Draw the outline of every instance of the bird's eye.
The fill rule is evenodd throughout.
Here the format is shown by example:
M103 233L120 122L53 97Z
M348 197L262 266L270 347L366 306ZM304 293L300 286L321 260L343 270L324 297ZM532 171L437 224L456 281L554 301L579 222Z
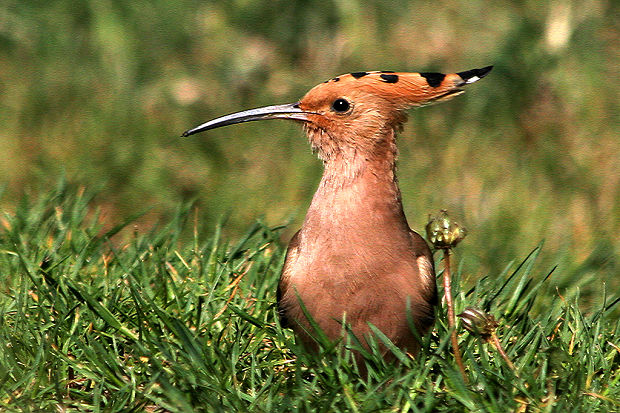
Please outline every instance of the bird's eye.
M350 103L345 99L341 98L335 100L332 104L332 108L334 111L342 113L348 111L350 107Z

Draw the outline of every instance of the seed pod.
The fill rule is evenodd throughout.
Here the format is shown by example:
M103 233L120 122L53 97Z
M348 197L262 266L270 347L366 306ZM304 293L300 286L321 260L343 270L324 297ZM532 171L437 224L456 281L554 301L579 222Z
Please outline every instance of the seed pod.
M498 325L498 323L494 317L494 316L483 311L472 307L467 307L462 313L457 315L462 319L464 328L472 334L483 339L488 341L491 337Z
M432 217L429 214L429 220L426 227L427 238L436 249L450 249L456 246L460 241L464 239L467 233L465 228L461 227L458 223L452 220L448 215L446 210L441 210L436 216Z

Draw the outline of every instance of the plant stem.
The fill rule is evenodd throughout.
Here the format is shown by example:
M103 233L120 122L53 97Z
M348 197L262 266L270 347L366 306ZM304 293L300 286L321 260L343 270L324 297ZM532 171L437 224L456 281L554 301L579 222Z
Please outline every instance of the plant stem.
M515 372L515 376L516 374L517 376L515 367L503 349L499 340L494 331L491 335L491 336L490 340L496 349L498 351L509 367L511 369Z
M455 315L452 298L451 285L450 262L450 249L444 249L444 271L443 275L444 285L444 294L448 312L448 324L451 330L451 340L455 361L458 366L464 381L467 385L469 382L465 370L458 344L458 339L455 324Z

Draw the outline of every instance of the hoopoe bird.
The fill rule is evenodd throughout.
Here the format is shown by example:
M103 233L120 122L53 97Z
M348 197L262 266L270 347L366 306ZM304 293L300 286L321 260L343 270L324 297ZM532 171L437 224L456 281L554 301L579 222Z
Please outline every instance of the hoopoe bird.
M404 213L395 168L397 154L396 135L406 120L406 109L446 100L463 92L462 87L480 80L492 70L488 67L450 74L432 73L399 73L388 71L358 72L337 76L314 87L299 102L258 108L231 114L209 121L185 132L185 136L220 127L245 122L270 119L289 119L302 123L313 149L324 163L324 173L301 228L290 241L277 292L279 311L282 325L291 327L304 346L316 349L315 332L306 316L308 313L328 338L335 341L341 338L345 330L351 333L365 346L371 333L370 323L378 328L398 347L415 355L421 346L417 338L427 333L434 323L434 306L438 303L433 257L425 240L410 228ZM410 316L417 334L410 328ZM390 358L389 350L384 348L385 357ZM348 325L348 329L343 328L343 320Z

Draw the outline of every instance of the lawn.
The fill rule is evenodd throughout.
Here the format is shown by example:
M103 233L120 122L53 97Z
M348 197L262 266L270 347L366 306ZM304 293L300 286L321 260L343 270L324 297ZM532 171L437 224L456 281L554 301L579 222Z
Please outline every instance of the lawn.
M278 229L257 221L240 239L230 243L222 237L220 227L203 227L193 206L183 205L166 224L119 241L117 232L132 227L131 219L103 231L90 192L61 183L37 199L24 199L14 214L3 215L0 242L0 272L5 278L0 297L0 409L8 411L362 411L496 411L608 412L620 409L620 324L617 317L619 296L601 287L601 294L587 312L582 311L578 295L568 300L553 286L553 278L562 276L557 268L541 266L537 261L542 245L504 265L503 272L484 275L466 288L461 265L453 269L453 286L457 312L471 306L487 311L498 319L497 336L514 366L513 370L491 345L457 327L468 383L459 374L452 356L443 308L439 308L436 329L424 339L423 351L414 359L394 349L398 364L385 365L375 348L367 353L368 377L360 376L348 348L360 348L353 342L325 346L321 355L310 354L297 347L291 332L277 324L275 293L284 251L278 240ZM531 310L543 306L545 311Z

